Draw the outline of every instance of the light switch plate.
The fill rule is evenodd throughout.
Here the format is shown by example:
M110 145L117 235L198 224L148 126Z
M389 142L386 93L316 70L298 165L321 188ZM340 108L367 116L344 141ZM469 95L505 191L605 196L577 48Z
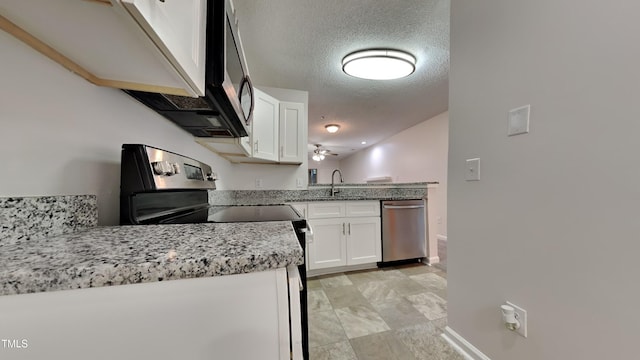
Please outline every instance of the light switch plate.
M508 136L512 136L516 135L529 133L530 107L530 105L526 105L509 111L508 122Z
M262 188L263 186L263 180L260 178L256 178L255 181L255 187L258 188Z
M475 158L471 159L467 159L466 161L465 180L468 181L479 181L480 179L480 158Z

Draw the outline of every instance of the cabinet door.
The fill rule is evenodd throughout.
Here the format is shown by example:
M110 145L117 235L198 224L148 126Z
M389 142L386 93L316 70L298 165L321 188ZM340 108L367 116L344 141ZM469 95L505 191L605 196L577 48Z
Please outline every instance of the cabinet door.
M120 0L128 12L167 58L174 68L180 73L199 96L204 96L205 81L206 23L206 0L159 1L155 0Z
M307 147L304 141L304 134L306 130L306 115L304 112L304 104L300 103L280 102L279 128L280 155L279 160L284 163L294 163L301 164L307 152Z
M363 217L359 218L348 218L344 220L347 222L347 255L348 253L347 265L352 265L370 263L381 261L381 226L380 217Z
M253 150L252 157L265 160L278 161L278 145L279 101L263 92L254 88L255 104L252 124L252 135Z
M313 235L307 239L307 251L309 263L309 269L312 270L346 265L346 239L345 235L346 229L346 225L342 219L319 219L317 220L308 220L313 231Z
M15 296L0 296L0 316L4 338L14 335L19 339L27 338L29 347L22 349L0 348L1 359L62 359L69 360L146 359L180 359L199 360L222 359L290 359L287 272L284 268L262 272L170 281L48 292Z

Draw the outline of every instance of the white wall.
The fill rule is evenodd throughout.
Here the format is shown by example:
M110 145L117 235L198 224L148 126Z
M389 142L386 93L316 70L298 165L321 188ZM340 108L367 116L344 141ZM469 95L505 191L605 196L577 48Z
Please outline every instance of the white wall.
M345 182L361 183L370 177L391 176L394 182L411 182L440 181L439 187L433 191L435 195L429 200L434 202L437 210L436 218L440 218L441 222L438 226L437 235L447 236L447 167L449 114L445 112L401 132L383 141L356 153L340 161L340 168L344 174Z
M329 154L323 161L317 161L309 160L309 168L316 168L318 171L318 184L330 184L332 172L336 169L340 169L340 163L337 159L333 159ZM336 173L335 180L337 182L339 182L339 177Z
M616 0L605 1L452 0L451 25L449 192L448 297L449 325L493 360L588 359L638 359L637 341L640 330L640 313L636 310L640 293L638 283L640 246L638 213L640 168L636 163L640 148L640 109L637 105L640 92L640 47L638 43L640 2ZM529 311L529 339L516 336L501 326L499 305L508 299ZM507 111L531 103L531 133L507 138ZM464 182L465 158L481 157L481 182Z
M119 90L94 86L38 53L0 30L0 47L2 55L0 66L0 152L3 156L0 180L0 196L33 196L75 194L94 194L98 196L99 224L118 224L119 214L120 151L122 143L144 143L188 155L208 163L219 174L218 189L241 189L247 178L255 178L257 173L265 173L265 184L275 184L282 188L295 188L296 172L303 173L306 185L306 167L285 166L278 170L272 165L234 165L194 142L189 134Z

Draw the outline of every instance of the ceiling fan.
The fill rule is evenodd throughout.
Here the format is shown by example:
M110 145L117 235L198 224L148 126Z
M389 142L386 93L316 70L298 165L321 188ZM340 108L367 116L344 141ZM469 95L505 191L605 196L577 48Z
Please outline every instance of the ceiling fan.
M320 161L325 159L326 155L330 155L337 156L340 154L332 153L330 150L326 149L321 149L322 145L318 144L313 144L316 148L314 149L312 159L315 161Z

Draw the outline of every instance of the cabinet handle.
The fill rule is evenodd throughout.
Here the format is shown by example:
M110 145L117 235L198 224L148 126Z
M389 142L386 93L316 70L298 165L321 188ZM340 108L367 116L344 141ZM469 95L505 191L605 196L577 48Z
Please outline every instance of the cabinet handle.
M254 150L256 153L260 150L257 149L259 149L258 140L256 140L254 144Z
M348 235L351 235L350 224L349 222L348 225Z
M280 156L281 158L284 157L284 148L282 145L280 148Z
M345 234L345 223L343 223L342 226L342 232L344 236Z
M163 3L166 1L164 0L158 0Z

